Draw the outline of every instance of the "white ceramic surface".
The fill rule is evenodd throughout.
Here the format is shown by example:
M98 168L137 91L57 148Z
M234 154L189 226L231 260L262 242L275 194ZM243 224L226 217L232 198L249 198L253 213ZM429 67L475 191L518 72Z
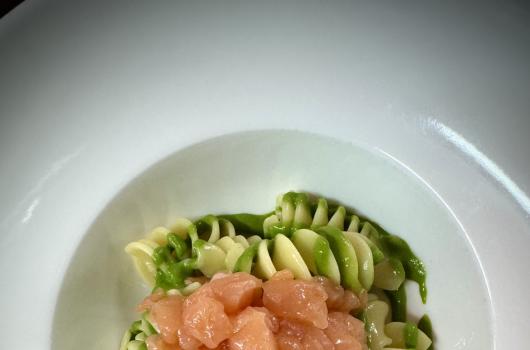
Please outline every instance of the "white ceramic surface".
M0 235L2 276L1 321L3 348L50 349L53 317L61 283L79 243L110 200L131 180L153 164L183 147L216 136L238 131L277 128L304 130L364 145L392 159L431 189L458 221L481 264L491 301L492 332L489 338L457 341L443 349L479 349L474 341L494 342L496 349L524 348L530 341L528 331L530 302L527 297L530 236L529 172L530 92L530 11L524 2L382 2L216 2L134 1L94 2L29 0L0 21ZM461 313L448 304L446 319L458 319Z
M485 282L474 252L457 220L429 188L403 167L382 154L314 135L290 131L267 131L226 135L180 151L142 174L130 184L108 205L90 228L76 251L59 296L53 327L52 348L59 350L73 349L83 343L82 349L110 348L118 343L123 332L136 317L132 307L148 293L132 267L130 259L123 251L124 246L160 225L170 226L178 216L197 217L208 213L267 212L274 208L276 194L291 190L303 190L320 194L350 205L406 239L425 262L429 275L429 302L424 309L419 299L418 286L411 283L408 287L410 313L416 321L427 311L437 330L437 343L441 349L457 348L455 343L466 349L493 349L493 341L491 315L492 311ZM460 317L447 317L448 305L457 309ZM94 342L94 334L101 335Z

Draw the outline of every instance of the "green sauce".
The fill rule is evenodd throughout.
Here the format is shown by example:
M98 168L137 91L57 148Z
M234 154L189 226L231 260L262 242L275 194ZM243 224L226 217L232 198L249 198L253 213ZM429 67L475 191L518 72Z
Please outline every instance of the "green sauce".
M189 247L187 245L185 240L173 233L169 233L167 236L168 244L170 246L173 248L175 257L179 260L183 259L183 258L187 257L189 251Z
M328 276L329 270L330 252L331 252L328 241L324 239L317 239L314 244L313 253L315 260L315 264L317 271L319 275Z
M423 262L418 258L415 255L411 250L408 244L402 239L393 235L390 235L381 237L381 242L389 256L399 259L402 263L405 270L406 277L418 283L420 295L423 303L425 303L427 298L426 277L426 271Z
M372 222L364 222L363 226L367 224L371 226L370 231L370 237L382 250L386 256L393 257L401 261L405 270L406 278L414 281L418 283L420 295L423 303L426 303L427 296L426 279L426 271L423 263L412 251L409 246L404 240L397 236L390 234L377 224Z
M273 214L273 211L265 214L261 215L245 213L233 214L219 215L218 217L228 220L235 226L236 232L244 234L253 235L253 234L262 235L263 233L263 221L269 216Z
M252 265L254 258L257 254L259 245L260 242L256 242L247 248L243 253L238 259L234 267L234 272L244 272L251 273L252 269Z
M165 263L169 261L174 261L174 259L171 254L171 252L168 246L162 246L155 248L155 249L152 256L153 262L154 262L156 266L160 266Z
M193 224L189 230L191 240L184 240L173 233L168 234L168 245L159 247L154 250L153 256L153 261L157 267L157 271L155 277L155 285L154 289L160 288L167 290L184 287L186 278L192 275L194 269L196 269L197 262L196 257L188 258L192 254L192 250L200 249L200 245L205 242L197 238L196 228ZM189 246L193 244L193 249Z
M185 286L185 279L192 275L193 271L196 267L196 259L188 259L190 258L175 262L164 263L157 267L157 272L155 278L155 289L160 288L167 290L177 288L181 288Z
M417 345L418 337L418 329L415 324L409 323L407 322L404 328L404 334L405 348L410 349L415 349Z
M425 315L419 320L418 325L418 329L419 329L425 333L431 340L433 340L433 336L432 325L431 321L427 314ZM430 346L427 350L433 350L434 348L432 342Z
M384 291L389 299L391 304L392 314L392 321L397 322L407 322L407 297L405 289L404 283L395 291Z
M269 239L273 239L276 235L281 234L282 234L290 238L297 229L297 228L280 224L276 225L274 225L268 228L267 232L265 232L264 237Z
M306 193L292 192L293 191L285 193L282 197L282 202L285 201L290 202L295 206L300 204L307 203L308 201L308 196Z

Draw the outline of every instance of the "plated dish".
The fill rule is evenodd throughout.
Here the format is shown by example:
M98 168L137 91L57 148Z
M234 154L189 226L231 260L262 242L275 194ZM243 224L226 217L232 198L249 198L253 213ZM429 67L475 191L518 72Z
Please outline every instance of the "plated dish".
M28 0L0 21L2 56L0 87L0 235L3 296L0 305L3 314L2 347L63 350L115 349L123 332L137 316L133 306L151 291L142 287L122 247L159 225L170 226L179 214L196 219L205 213L266 212L274 201L273 194L294 189L320 193L356 208L408 241L427 267L430 287L426 309L436 329L438 350L522 349L530 343L528 281L530 230L528 196L530 184L528 96L529 14L519 0L494 4L445 2L245 2L112 2L104 1L78 2L59 0L52 3ZM168 179L145 170L176 152L174 164L164 169ZM408 305L415 321L424 314L413 282ZM223 136L212 147L175 160L190 147ZM363 161L371 157L383 159L387 167ZM364 157L352 157L361 148L373 153ZM127 185L141 176L142 186ZM237 133L251 133L247 140Z
M182 216L192 219L202 240L208 241L208 215L203 223L198 222L208 213L268 213L275 210L275 193L291 189L305 190L326 196L329 209L336 209L335 204L350 205L355 211L347 210L346 223L354 213L362 221L369 217L372 226L378 225L408 241L415 255L420 258L428 272L428 303L423 304L417 283L407 279L404 284L407 295L407 321L416 324L427 313L435 327L435 346L444 349L465 339L470 344L486 349L491 343L489 307L484 302L488 297L481 273L465 235L451 214L430 190L395 163L369 149L306 133L283 131L260 131L226 135L187 147L156 163L138 175L109 201L83 236L62 283L54 316L53 349L68 350L80 343L91 344L93 334L102 334L97 340L101 346L116 348L124 331L130 328L132 322L141 318L133 307L154 290L136 276L135 267L123 250L129 243L138 241L154 228L161 225L170 230L178 230L174 227L176 218ZM237 229L238 225L234 217L219 217L219 237L229 232L221 221L228 218L234 226L234 237L240 235L265 237L264 232L248 234L248 230ZM311 216L317 212L318 198L310 197ZM447 313L448 305L461 311L457 319ZM186 245L189 258L194 258L190 237ZM269 252L274 264L274 245ZM78 315L77 321L72 323L72 315ZM242 163L246 165L245 171L240 171ZM292 233L279 231L287 237ZM265 222L266 216L258 216Z
M372 350L393 349L433 350L431 321L426 314L417 323L408 320L406 279L416 282L423 302L427 299L426 274L424 265L404 240L387 232L374 222L357 214L341 205L330 205L325 198L314 199L305 193L288 192L279 196L274 211L261 215L250 214L208 215L193 222L181 217L169 228L157 227L144 238L127 244L125 250L132 258L137 272L153 290L136 309L142 314L124 334L119 350L212 349L368 349Z

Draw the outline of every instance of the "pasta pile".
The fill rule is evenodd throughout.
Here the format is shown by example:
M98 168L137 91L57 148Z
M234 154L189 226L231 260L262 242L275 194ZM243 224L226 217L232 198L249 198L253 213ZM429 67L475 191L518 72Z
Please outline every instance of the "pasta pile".
M201 286L200 275L209 278L219 272L247 272L265 280L270 279L278 270L289 269L297 279L310 279L314 276L324 276L359 295L365 295L368 301L364 312L356 316L365 322L368 343L370 350L395 349L432 349L430 320L425 316L416 324L407 321L406 296L404 285L407 279L417 282L422 300L426 302L425 268L404 240L388 233L376 224L351 212L344 207L331 205L323 197L313 202L307 194L291 192L279 196L274 211L264 215L240 214L215 216L207 215L194 222L185 218L178 218L170 228L157 227L144 238L126 245L125 250L132 258L139 275L154 289L163 288L168 294L175 293L188 295ZM144 339L155 331L147 317L133 324L123 339L121 349L139 350L145 347Z

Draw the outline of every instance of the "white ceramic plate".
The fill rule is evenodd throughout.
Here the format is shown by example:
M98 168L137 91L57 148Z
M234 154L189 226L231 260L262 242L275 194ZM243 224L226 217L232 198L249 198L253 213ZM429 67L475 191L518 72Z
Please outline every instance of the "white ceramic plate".
M530 236L528 160L530 122L527 94L530 90L528 13L522 4L438 5L421 3L219 2L178 3L37 1L33 0L0 21L0 120L0 210L2 286L2 347L32 349L114 349L140 290L121 247L126 241L178 214L195 215L210 211L261 211L271 206L276 193L289 189L303 189L331 196L357 208L405 238L426 261L430 275L427 311L432 315L440 349L496 349L523 348L530 341L528 333L530 302L527 297ZM233 133L267 129L254 133Z

